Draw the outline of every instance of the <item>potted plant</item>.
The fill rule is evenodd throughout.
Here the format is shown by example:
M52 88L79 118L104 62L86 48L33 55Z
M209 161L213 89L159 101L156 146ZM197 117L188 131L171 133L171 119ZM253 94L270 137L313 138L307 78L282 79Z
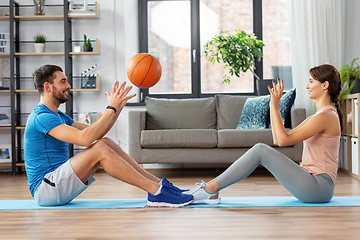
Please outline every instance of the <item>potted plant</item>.
M205 54L207 59L214 64L218 62L219 64L221 59L225 65L224 69L225 68L229 68L229 72L231 76L241 77L241 74L249 70L253 73L257 80L257 90L259 95L268 94L267 86L269 83L265 83L266 88L266 92L261 91L261 82L264 82L264 80L258 81L261 79L254 73L254 63L257 58L262 58L263 54L261 50L262 47L265 46L262 40L258 40L255 34L247 34L244 30L236 29L232 34L230 31L221 31L220 34L215 36L209 41L205 45ZM230 77L226 73L223 78L223 83L230 83Z
M47 0L33 0L34 4L34 14L37 15L44 15L45 1Z
M360 66L359 66L356 61L360 58L356 58L352 60L351 65L346 64L342 66L342 67L339 72L341 77L342 85L342 87L346 89L350 89L349 93L346 94L360 93Z
M92 52L93 50L92 45L89 38L88 40L87 37L84 33L84 41L83 48L83 52Z
M46 37L45 36L41 34L36 34L38 35L34 36L35 43L34 44L34 48L36 53L39 53L44 52L45 48Z

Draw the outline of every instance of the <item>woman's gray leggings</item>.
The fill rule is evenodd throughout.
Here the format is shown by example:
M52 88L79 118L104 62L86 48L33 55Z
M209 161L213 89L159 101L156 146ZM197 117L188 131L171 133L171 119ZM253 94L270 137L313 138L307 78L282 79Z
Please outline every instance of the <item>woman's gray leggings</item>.
M216 178L216 182L220 189L226 188L230 185L242 180L252 173L257 167L260 164L270 171L279 182L292 194L301 201L307 203L318 203L329 202L333 196L335 185L330 176L326 174L314 175L311 174L302 168L287 157L273 148L263 143L258 143L232 164L229 168Z

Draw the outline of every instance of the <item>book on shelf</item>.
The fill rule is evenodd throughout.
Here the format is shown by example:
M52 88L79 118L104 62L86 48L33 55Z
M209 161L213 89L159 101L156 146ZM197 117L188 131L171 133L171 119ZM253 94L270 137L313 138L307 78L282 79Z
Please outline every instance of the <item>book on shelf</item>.
M10 53L10 47L4 47L0 46L0 53Z
M10 39L10 33L0 33L0 39Z

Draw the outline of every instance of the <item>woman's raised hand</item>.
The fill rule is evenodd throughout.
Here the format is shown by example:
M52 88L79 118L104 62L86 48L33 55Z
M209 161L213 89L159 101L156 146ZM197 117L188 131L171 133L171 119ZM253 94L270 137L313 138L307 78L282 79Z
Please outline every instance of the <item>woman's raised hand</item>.
M273 85L272 88L268 85L268 89L271 96L270 107L271 105L276 106L278 106L283 93L284 87L284 85L283 80L277 79L277 82L273 81L272 84Z

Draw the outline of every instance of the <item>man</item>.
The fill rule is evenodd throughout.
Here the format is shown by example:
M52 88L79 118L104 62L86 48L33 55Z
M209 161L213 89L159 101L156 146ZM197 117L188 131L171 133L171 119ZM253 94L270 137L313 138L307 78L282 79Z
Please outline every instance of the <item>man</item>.
M90 126L73 120L65 114L58 110L60 105L68 100L68 93L71 87L67 81L67 78L60 67L53 65L45 65L39 68L34 81L40 94L40 102L29 116L26 126L24 139L25 151L25 165L31 194L40 205L61 205L70 202L96 180L92 176L101 164L105 171L113 177L138 187L148 192L148 206L168 206L177 207L187 205L193 201L193 195L182 194L182 190L174 186L164 178L161 180L146 171L141 167L116 144L110 139L103 136L111 129L128 100L136 95L128 95L131 87L125 86L125 82L121 84L116 80L111 93L105 92L109 105L100 119ZM68 143L87 147L86 149L69 159Z

